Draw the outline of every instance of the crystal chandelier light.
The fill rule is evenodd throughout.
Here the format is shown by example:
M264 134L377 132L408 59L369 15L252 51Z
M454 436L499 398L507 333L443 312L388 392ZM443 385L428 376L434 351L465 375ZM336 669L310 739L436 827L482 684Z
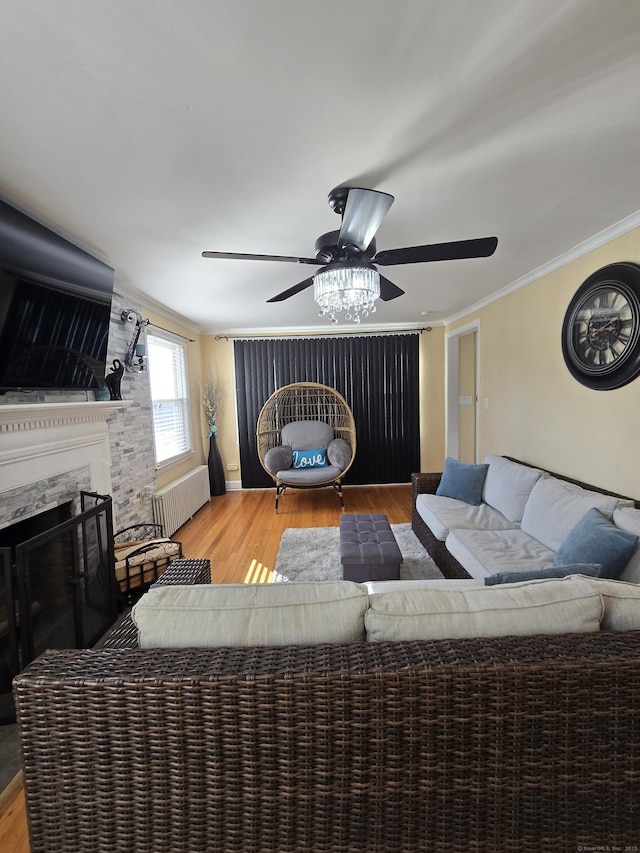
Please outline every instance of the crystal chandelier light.
M361 319L376 311L375 300L380 294L380 279L377 270L370 264L346 261L332 263L320 269L314 276L314 298L321 310L321 316L328 316L333 324L339 323L336 314L345 311L344 320L358 325Z

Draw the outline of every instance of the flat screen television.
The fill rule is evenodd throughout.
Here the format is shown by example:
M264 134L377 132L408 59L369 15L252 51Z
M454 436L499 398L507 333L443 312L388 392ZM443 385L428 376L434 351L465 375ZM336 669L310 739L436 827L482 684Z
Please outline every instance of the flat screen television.
M0 200L0 394L9 390L61 390L98 389L104 387L106 361L114 277L113 269L8 204Z

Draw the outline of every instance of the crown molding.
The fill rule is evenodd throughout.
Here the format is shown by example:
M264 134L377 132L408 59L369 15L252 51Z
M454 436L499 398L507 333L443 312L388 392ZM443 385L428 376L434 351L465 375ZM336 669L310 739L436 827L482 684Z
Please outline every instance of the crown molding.
M584 256L594 250L640 226L640 210L578 244L561 255L544 264L487 297L481 300L444 320L446 326L455 323L535 281Z
M139 303L141 307L146 308L155 312L166 319L179 325L198 335L207 334L201 327L196 325L190 320L178 313L173 311L166 306L134 288L121 286L117 281L114 288L119 295L125 299L129 298Z

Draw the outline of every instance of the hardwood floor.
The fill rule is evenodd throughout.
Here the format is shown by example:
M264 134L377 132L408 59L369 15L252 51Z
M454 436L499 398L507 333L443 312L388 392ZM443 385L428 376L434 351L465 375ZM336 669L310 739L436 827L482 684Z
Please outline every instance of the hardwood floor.
M280 499L278 514L274 513L274 490L233 491L219 497L215 497L171 538L182 542L184 556L211 559L212 581L216 583L253 582L265 579L273 569L282 531L289 527L319 527L339 525L341 512L338 498L331 488L306 491L289 490ZM411 486L402 484L386 486L353 486L344 488L345 511L351 513L369 512L386 514L390 523L410 522L411 516ZM0 795L0 852L5 853L29 853L24 793L19 776Z
M192 557L211 559L212 581L218 583L248 582L273 569L281 535L284 529L290 527L314 527L337 526L341 515L339 499L332 489L287 491L280 499L278 513L274 513L274 490L253 490L230 492L223 496L212 498L210 504L201 509L192 520L172 537L182 542L184 555ZM384 512L391 523L409 522L411 518L411 486L404 485L344 487L345 511L350 513L369 512Z

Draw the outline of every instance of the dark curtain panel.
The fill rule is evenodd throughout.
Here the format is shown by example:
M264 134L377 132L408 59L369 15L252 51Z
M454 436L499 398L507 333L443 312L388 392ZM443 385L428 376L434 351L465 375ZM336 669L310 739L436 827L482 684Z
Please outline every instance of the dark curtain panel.
M274 483L259 463L256 441L256 426L259 413L266 400L276 389L294 382L317 382L333 387L345 397L353 412L357 434L356 459L346 478L346 484L373 484L409 482L412 472L419 470L419 386L418 363L419 335L413 334L301 339L237 340L234 347L242 482L244 488L268 487Z

